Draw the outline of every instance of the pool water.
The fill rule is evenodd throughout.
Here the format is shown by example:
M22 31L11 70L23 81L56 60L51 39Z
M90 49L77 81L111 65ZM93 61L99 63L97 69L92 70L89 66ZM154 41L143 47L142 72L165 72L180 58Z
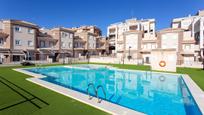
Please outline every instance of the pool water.
M182 75L173 74L157 73L141 71L133 71L114 69L110 69L102 66L94 67L90 65L78 65L73 68L63 67L50 67L38 69L32 68L34 69L25 69L28 71L41 74L48 77L40 78L45 81L49 82L71 89L87 94L87 88L90 83L94 84L95 88L100 85L102 86L106 95L106 99L101 87L100 89L99 87L98 94L100 98L127 108L147 114L152 115L202 115L199 109L181 76ZM89 89L91 95L95 96L94 89L92 86Z

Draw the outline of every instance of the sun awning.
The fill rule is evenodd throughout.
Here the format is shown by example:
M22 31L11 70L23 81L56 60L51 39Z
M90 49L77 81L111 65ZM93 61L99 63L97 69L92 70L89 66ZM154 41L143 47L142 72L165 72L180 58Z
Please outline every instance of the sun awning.
M0 32L0 37L5 38L9 37L8 36L8 34L1 31Z

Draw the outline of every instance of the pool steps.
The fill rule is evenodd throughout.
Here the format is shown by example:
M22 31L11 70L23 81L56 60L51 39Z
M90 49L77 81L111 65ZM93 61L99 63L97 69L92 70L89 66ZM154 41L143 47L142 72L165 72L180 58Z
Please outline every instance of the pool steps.
M89 83L87 89L87 93L89 97L89 101L90 100L94 97L92 96L91 95L89 91L90 87L92 86L94 90L95 96L97 97L98 101L98 103L101 103L102 101L103 100L99 98L98 93L99 89L101 88L103 92L105 98L104 98L106 101L106 93L102 85L98 85L96 89L95 86L93 83Z

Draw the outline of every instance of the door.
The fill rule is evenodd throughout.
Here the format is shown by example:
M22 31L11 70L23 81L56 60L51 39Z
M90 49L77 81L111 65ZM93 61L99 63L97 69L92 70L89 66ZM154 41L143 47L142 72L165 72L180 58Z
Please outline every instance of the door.
M149 64L150 62L149 57L146 57L145 60L145 62Z

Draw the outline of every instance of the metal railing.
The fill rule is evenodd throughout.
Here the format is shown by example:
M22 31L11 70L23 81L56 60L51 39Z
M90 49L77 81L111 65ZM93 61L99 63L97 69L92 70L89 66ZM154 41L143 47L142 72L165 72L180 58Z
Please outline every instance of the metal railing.
M105 101L106 99L106 93L102 85L98 85L96 90L94 83L93 85L93 83L89 83L87 89L87 93L89 97L89 101L90 100L94 97L92 96L91 95L89 91L90 87L92 86L94 90L95 96L97 97L98 101L98 103L101 103L102 101L103 100L99 98L98 92L100 88L102 89L104 96Z
M103 93L105 97L104 99L106 100L106 93L102 85L98 85L97 87L97 91L96 89L97 93L98 103L101 103L102 99L99 98L98 93L99 88L102 88Z
M97 90L96 92L95 85L92 83L90 83L88 84L87 93L89 97L89 101L90 100L94 97L92 96L91 95L89 91L90 87L92 86L94 90L96 96L97 94Z

